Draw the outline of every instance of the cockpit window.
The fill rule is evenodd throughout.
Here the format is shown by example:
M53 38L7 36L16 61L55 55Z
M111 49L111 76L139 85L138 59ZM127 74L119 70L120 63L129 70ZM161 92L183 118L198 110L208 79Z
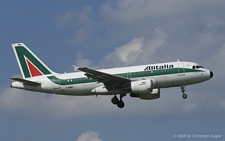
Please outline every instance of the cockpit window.
M194 69L204 68L204 67L197 65L192 67Z

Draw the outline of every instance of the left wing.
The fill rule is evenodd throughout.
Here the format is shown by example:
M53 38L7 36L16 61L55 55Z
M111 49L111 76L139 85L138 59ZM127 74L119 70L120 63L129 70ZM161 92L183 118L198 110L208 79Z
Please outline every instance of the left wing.
M119 86L121 84L128 82L130 82L130 79L114 75L102 72L95 70L93 70L85 67L83 68L78 68L78 70L85 72L85 75L90 78L92 78L98 81L99 82L105 83L103 84L105 85L107 89L111 89L111 87Z
M113 75L106 73L91 69L90 69L86 67L82 68L79 68L77 69L86 73L85 75L88 77L92 78L100 82L104 83L108 81L115 81L119 82L130 81L129 79L122 77L114 75Z

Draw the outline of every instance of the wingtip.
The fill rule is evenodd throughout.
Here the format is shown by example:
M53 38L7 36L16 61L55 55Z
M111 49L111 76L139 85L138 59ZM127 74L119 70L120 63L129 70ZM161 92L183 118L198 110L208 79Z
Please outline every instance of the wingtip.
M80 67L73 65L74 71L80 70L79 69Z

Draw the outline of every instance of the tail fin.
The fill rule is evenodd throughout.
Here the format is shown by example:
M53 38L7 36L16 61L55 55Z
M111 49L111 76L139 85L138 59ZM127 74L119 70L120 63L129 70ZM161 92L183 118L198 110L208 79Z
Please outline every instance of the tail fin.
M23 78L28 78L38 76L46 75L54 73L53 71L52 71L38 58L25 44L21 43L14 43L16 44L12 44L13 49L19 66L22 74Z

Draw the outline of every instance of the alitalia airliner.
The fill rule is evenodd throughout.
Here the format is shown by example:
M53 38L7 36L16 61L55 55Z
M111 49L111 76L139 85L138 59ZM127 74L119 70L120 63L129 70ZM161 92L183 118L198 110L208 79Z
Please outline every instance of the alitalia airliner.
M75 67L76 72L66 73L57 73L48 68L24 43L16 43L12 45L20 70L22 74L22 78L10 78L16 82L11 83L11 87L25 90L64 95L80 96L99 95L113 95L111 102L121 108L125 106L122 98L128 94L132 97L148 100L156 99L160 98L160 88L176 87L181 87L182 96L185 100L187 98L187 94L185 94L185 86L206 81L213 77L213 72L193 62L185 62L181 61L152 64L125 67L96 70L85 67ZM116 96L119 95L119 98Z

